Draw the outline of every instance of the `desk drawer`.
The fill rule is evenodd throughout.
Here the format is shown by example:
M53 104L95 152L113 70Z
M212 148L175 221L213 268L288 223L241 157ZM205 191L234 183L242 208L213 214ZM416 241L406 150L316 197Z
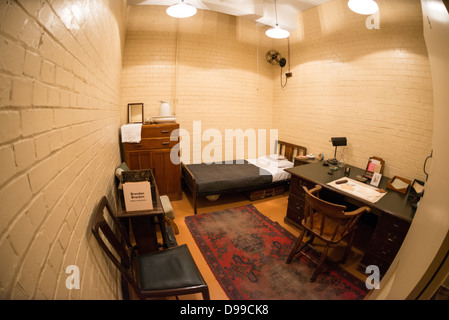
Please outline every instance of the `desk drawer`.
M179 141L170 141L170 138L143 138L140 143L124 143L124 150L127 151L135 151L152 149L171 148L175 146L178 142Z
M368 251L388 261L392 262L394 259L403 241L394 241L388 238L387 239L376 236L378 235L373 235L371 239L369 244Z
M292 175L291 179L290 188L290 194L292 194L298 197L303 199L304 197L304 193L303 186L305 186L309 189L312 189L316 185L308 181Z
M380 218L376 227L375 234L380 240L386 241L390 243L395 246L400 247L410 227L410 223L404 220L395 217L389 214L381 214Z
M401 246L410 226L408 222L395 217L389 214L384 213L380 217L374 233L369 242L363 262L364 261L369 264L373 264L380 263L379 268L387 266L386 270L394 259Z
M382 275L384 275L390 266L392 261L387 261L381 257L369 252L366 252L360 263L365 268L370 265L374 265L378 267L381 274Z
M293 221L299 225L301 225L301 222L304 216L304 207L305 203L303 198L300 198L291 194L288 201L287 216L289 219Z

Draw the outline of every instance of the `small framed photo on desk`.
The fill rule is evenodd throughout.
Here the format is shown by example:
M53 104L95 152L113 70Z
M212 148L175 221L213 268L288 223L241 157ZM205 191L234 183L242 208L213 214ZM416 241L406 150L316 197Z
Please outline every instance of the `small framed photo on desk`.
M366 178L371 179L373 178L373 174L376 173L383 174L383 173L385 162L383 159L378 157L373 156L369 158L369 159L365 172L363 176Z
M382 174L378 173L373 173L372 178L370 184L371 185L377 187L378 187L380 182L382 178Z

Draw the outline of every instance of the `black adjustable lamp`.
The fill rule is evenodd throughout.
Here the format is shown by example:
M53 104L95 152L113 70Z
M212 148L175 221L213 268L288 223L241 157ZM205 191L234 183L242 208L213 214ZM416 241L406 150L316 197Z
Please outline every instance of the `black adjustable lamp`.
M345 137L332 137L331 140L333 146L335 147L334 158L328 160L328 163L334 165L338 165L338 160L336 159L337 149L338 146L346 146L347 144L347 138Z

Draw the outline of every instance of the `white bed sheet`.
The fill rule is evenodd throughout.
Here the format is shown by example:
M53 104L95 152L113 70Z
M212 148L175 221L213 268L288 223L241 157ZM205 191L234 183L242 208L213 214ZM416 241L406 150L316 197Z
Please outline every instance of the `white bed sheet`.
M275 155L269 155L267 156L263 156L256 159L248 159L247 161L252 164L271 173L272 177L272 182L281 181L290 179L291 174L283 170L287 168L291 168L294 166L293 162L288 161L288 160L281 156Z

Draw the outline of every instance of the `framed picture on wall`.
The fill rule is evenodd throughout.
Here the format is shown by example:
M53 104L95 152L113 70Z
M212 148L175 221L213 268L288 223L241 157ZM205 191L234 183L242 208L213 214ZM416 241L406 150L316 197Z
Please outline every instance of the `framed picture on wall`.
M131 103L129 104L128 105L128 123L143 123L144 121L144 104L142 103Z

